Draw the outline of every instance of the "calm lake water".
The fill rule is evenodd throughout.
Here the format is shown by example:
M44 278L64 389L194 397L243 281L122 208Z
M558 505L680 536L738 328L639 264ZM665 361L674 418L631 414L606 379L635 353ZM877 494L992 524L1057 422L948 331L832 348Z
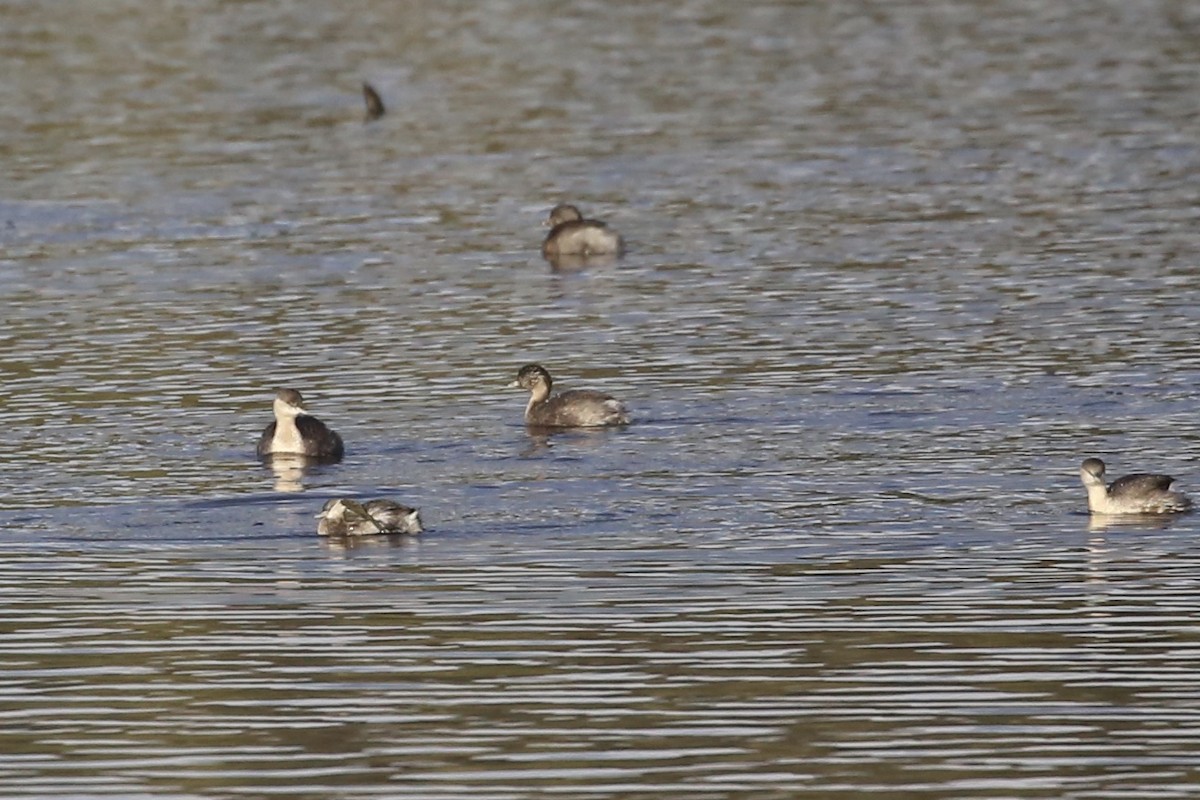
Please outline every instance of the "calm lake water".
M203 798L1194 798L1200 780L1200 520L1195 515L1106 525L1087 516L1078 462L1100 455L1115 473L1162 470L1199 493L1200 269L1200 5L1185 1L820 3L254 2L125 2L77 8L39 2L0 4L0 416L7 443L0 460L0 795L16 798ZM545 363L562 387L601 388L628 401L637 422L624 430L538 436L521 424L526 396L504 386L526 361ZM305 471L261 465L252 455L276 387L296 387L348 443L344 462ZM328 497L391 497L422 507L426 536L346 545L317 538L313 516ZM546 210L565 199L620 229L630 250L623 261L555 271L538 256ZM377 87L390 113L365 124L360 81Z

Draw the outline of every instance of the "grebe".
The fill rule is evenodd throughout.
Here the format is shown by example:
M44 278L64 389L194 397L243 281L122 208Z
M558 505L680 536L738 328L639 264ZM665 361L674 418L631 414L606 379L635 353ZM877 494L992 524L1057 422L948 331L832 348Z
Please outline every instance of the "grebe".
M363 503L349 499L335 498L326 502L318 516L318 534L325 536L356 536L382 534L418 534L424 531L418 510L386 499L377 499Z
M1181 493L1168 490L1174 480L1171 476L1159 474L1133 474L1122 477L1107 486L1104 481L1105 463L1097 458L1088 458L1082 464L1080 470L1081 480L1087 491L1089 511L1094 514L1153 514L1183 512L1192 509L1192 501Z
M550 427L592 427L623 425L630 423L630 415L624 403L606 394L592 390L581 389L571 390L551 396L552 380L547 370L538 364L530 364L520 368L516 380L508 386L528 389L531 394L525 413L525 420L528 425Z
M277 394L273 404L275 421L266 426L257 446L257 453L260 459L276 454L300 455L324 461L336 461L341 459L344 453L344 445L340 436L315 417L308 414L301 393L292 389L282 389Z
M542 245L542 254L547 259L552 260L560 256L588 256L621 255L624 249L622 237L602 221L584 218L578 208L569 204L559 204L552 209L547 220L551 228Z

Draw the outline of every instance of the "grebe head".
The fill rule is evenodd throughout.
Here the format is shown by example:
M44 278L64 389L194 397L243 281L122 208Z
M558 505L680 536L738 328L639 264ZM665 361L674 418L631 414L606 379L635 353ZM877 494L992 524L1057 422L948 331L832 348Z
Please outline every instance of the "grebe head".
M555 206L550 212L545 224L550 227L556 226L565 222L578 221L584 219L578 208L571 204L563 203Z
M519 371L516 380L508 385L513 388L523 388L536 394L540 393L549 394L552 384L552 379L547 370L538 364L529 364L522 367Z
M1080 470L1082 482L1086 485L1097 485L1104 486L1104 478L1106 467L1103 461L1097 458L1089 458L1082 462Z
M362 503L357 501L343 498L336 498L327 501L316 516L317 519L327 520L331 522L354 521L371 521L371 515Z
M336 536L378 532L379 528L361 503L348 499L336 498L327 501L316 516L318 521L317 533L324 536Z
M280 389L277 394L273 405L276 416L288 418L309 414L304 405L304 401L300 393L293 389Z

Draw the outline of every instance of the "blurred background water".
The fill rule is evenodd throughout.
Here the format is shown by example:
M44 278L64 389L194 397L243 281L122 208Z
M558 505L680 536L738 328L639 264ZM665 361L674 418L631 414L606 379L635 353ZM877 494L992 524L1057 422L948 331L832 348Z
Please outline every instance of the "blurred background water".
M7 443L0 456L0 793L7 797L698 797L1187 798L1200 778L1196 518L1106 524L1088 519L1077 464L1101 455L1113 471L1164 470L1195 490L1200 174L1200 6L1183 0L822 3L251 2L0 4L0 415ZM560 387L598 387L628 401L637 423L625 430L536 436L520 423L526 397L504 387L526 361L544 362ZM278 386L295 386L348 443L344 462L303 472L259 465L252 450ZM422 507L427 536L349 546L318 539L313 514L333 495L388 496ZM630 253L618 264L555 271L538 256L545 212L565 199L620 229ZM378 88L390 113L364 124L360 81Z

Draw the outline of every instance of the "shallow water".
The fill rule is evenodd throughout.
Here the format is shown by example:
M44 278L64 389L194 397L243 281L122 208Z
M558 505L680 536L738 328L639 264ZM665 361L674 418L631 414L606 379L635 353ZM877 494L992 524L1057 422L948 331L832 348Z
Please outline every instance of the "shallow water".
M1200 12L1189 2L1048 3L576 4L554 10L530 3L110 3L83 16L38 3L0 7L0 150L7 170L0 192L0 413L9 445L0 454L0 793L7 797L910 797L1185 798L1200 779L1196 516L1106 524L1088 519L1077 464L1097 454L1116 472L1156 469L1196 489L1200 128L1193 91L1200 76ZM624 430L537 436L520 424L525 397L503 387L528 360L547 364L561 387L599 387L629 401L637 423ZM344 462L303 472L257 464L252 450L277 386L295 386L348 443ZM538 257L542 217L563 198L618 227L630 247L621 263L556 272ZM391 496L421 507L428 535L347 545L318 539L313 516L328 496ZM377 86L390 113L364 125L360 80Z

